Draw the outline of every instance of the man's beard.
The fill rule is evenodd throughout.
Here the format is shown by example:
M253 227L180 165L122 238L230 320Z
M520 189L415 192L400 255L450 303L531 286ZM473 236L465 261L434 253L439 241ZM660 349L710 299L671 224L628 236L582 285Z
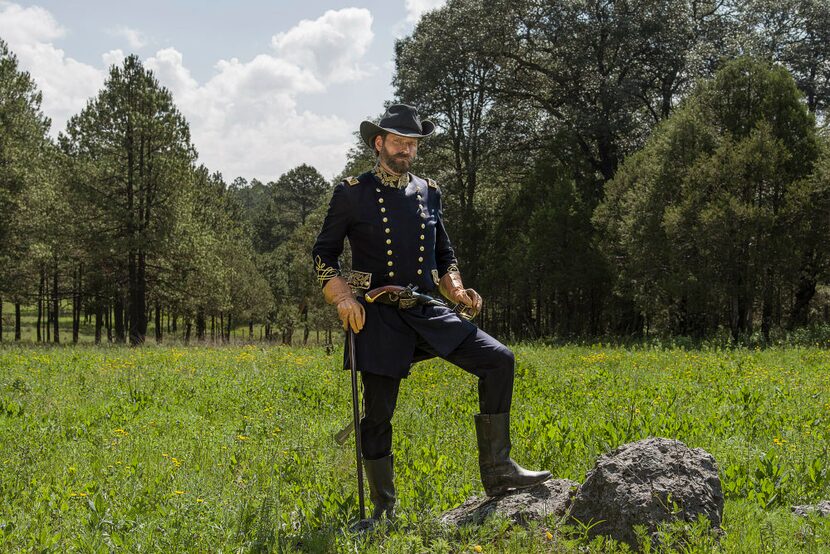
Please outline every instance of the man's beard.
M403 174L407 172L411 166L413 159L407 154L401 154L394 156L389 155L385 150L381 152L381 160L389 169L398 174Z

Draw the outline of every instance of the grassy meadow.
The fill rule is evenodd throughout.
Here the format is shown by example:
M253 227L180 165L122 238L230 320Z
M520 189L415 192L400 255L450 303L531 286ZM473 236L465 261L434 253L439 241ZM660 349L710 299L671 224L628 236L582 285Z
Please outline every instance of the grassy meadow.
M326 354L323 349L253 346L225 347L50 347L2 344L0 355L0 551L95 552L609 552L628 549L605 539L585 539L585 529L550 520L524 529L498 520L456 531L441 529L436 516L482 490L478 477L473 418L477 406L475 378L440 360L421 363L403 384L393 425L400 518L394 529L357 538L343 531L358 513L352 442L338 447L332 437L351 417L348 373L336 369L343 351ZM726 499L722 537L718 540L701 524L672 526L660 533L661 548L668 550L742 552L830 552L830 519L792 517L789 505L830 499L830 352L817 348L706 350L518 345L513 418L514 458L528 468L549 468L555 476L581 481L597 456L621 444L651 435L675 438L713 453L719 464Z

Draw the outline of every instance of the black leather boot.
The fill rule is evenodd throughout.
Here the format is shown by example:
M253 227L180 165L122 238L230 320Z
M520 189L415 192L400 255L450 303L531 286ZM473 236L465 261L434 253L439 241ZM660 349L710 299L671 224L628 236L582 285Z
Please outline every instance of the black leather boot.
M510 490L528 488L543 482L551 478L551 473L547 471L530 471L523 468L510 458L511 444L509 432L509 412L500 414L479 414L475 416L476 433L479 451L479 462L481 478L487 496L497 496L505 494Z
M379 520L385 512L387 520L393 520L395 516L396 493L394 483L393 454L376 460L363 460L370 491L370 498L374 506L371 519Z

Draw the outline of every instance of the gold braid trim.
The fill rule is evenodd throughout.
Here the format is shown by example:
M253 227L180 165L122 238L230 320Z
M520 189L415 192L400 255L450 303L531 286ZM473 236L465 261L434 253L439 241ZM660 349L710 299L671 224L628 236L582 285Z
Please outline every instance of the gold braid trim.
M372 274L371 273L353 270L345 272L344 276L351 287L357 289L369 290L370 287Z
M460 273L460 270L457 264L453 264L449 265L446 272L448 273L453 272Z
M325 284L329 280L339 275L338 270L333 267L328 266L324 263L319 255L316 258L316 263L315 268L317 275L317 279L321 286Z
M393 188L405 188L409 182L408 172L401 175L397 175L390 173L378 164L373 169L373 175L380 181L382 185Z

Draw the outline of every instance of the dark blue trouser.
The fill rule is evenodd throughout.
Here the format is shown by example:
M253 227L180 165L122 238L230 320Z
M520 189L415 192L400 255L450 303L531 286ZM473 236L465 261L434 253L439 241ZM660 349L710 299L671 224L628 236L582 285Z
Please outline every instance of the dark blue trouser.
M509 413L511 405L515 363L513 353L501 343L478 328L475 333L470 334L455 350L443 358L479 378L478 388L480 412L486 414ZM391 453L392 437L392 428L391 421L396 405L401 379L361 371L363 387L364 416L360 421L362 451L364 458L372 460L381 458ZM436 355L429 345L421 340L418 344L419 349L429 354Z

